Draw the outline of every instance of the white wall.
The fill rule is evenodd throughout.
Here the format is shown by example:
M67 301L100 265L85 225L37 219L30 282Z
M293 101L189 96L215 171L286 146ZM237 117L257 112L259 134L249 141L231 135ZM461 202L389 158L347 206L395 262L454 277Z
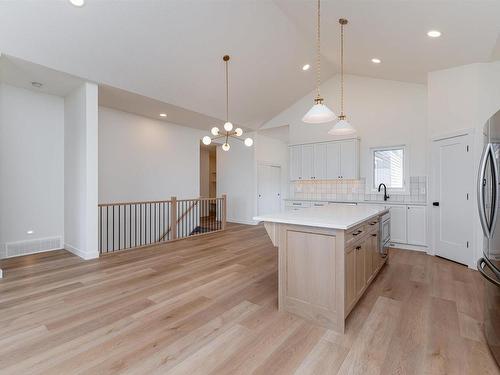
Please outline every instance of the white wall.
M195 198L199 196L200 180L200 139L208 133L202 131L151 119L99 106L99 203L105 203L127 201L159 200L170 199L171 195L180 198Z
M285 198L287 194L288 174L288 147L284 142L256 133L243 135L254 138L254 146L246 147L243 143L236 141L230 141L231 149L225 153L219 146L217 150L217 186L218 196L227 193L228 205L227 221L248 224L257 224L252 218L257 214L257 165L261 163L282 166L282 197Z
M252 219L255 211L255 151L255 147L247 147L241 142L235 140L230 142L231 148L226 152L217 146L217 196L221 196L221 194L227 194L227 221L232 222L248 224L254 224Z
M98 97L97 84L85 83L65 98L64 118L65 132L64 140L65 172L64 178L65 248L85 259L98 258L98 154Z
M426 175L427 116L426 85L377 79L351 75L346 75L345 80L345 109L348 119L358 132L357 137L361 138L360 153L360 168L361 176L366 176L369 164L369 148L377 146L388 146L405 144L409 146L410 162L410 176ZM268 128L286 125L290 125L290 144L296 144L331 140L336 138L327 134L334 123L317 125L306 124L301 121L303 116L312 105L315 92L311 92L265 124L262 128ZM339 76L335 76L321 85L321 92L326 104L338 115L340 110L339 106L340 98Z
M64 103L63 98L18 88L0 83L0 252L1 258L4 243L51 237L63 237L64 233ZM31 235L27 234L28 229L35 232Z
M260 134L257 131L255 142L255 158L257 164L268 164L281 166L281 190L282 206L283 204L283 199L288 197L289 170L288 163L289 155L288 144L277 139ZM256 190L257 186L258 181L256 181Z
M428 131L431 138L452 134L466 130L472 130L473 138L473 149L474 169L469 173L472 186L474 186L482 150L482 132L485 122L500 109L500 62L474 64L433 72L428 74ZM473 194L474 244L469 266L474 268L476 260L482 255L482 232L476 207L476 192L474 188Z

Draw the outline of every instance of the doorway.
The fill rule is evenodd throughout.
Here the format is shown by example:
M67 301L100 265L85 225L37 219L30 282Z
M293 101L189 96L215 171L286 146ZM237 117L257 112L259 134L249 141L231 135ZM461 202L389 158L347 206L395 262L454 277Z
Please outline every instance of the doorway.
M217 174L216 149L216 145L205 145L200 142L200 198L216 198L217 191L217 187L216 183L217 179ZM211 215L215 215L215 204L203 208L200 214L201 218L208 217Z
M432 165L433 187L433 201L431 206L433 223L435 255L468 265L472 259L473 213L472 205L473 191L473 169L471 144L472 138L469 134L433 140L433 160Z
M262 215L281 211L281 166L274 165L258 164L257 179L258 215Z

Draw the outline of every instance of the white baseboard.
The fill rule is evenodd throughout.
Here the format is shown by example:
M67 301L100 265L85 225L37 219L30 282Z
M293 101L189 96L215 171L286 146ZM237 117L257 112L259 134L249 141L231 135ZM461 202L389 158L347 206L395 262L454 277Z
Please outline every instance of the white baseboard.
M99 258L99 254L97 252L93 254L91 253L87 253L71 245L66 243L64 246L64 248L72 253L85 260L89 260Z
M251 225L257 225L259 222L251 220L241 220L227 219L227 222L232 223L242 224Z
M423 252L427 253L428 252L428 248L425 246L419 246L407 244L395 243L391 243L390 246L391 247L406 250L410 250Z

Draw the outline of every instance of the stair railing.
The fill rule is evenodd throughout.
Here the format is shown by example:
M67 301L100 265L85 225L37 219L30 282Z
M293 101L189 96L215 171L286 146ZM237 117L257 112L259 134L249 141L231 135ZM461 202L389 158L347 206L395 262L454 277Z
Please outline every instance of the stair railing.
M126 249L138 248L214 232L224 230L227 222L227 199L226 194L219 198L206 198L184 199L179 200L174 196L169 200L114 203L99 204L99 247L100 255Z

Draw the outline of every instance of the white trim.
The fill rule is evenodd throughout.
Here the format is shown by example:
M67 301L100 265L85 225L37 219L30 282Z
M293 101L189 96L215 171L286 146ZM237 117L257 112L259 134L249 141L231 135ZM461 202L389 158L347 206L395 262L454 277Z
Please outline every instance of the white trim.
M237 220L229 219L228 217L227 222L230 223L240 224L251 225L258 225L259 223L258 221L250 220Z
M99 254L97 252L93 254L91 253L89 254L69 244L65 243L63 248L70 252L83 259L86 260L96 259L99 258Z
M393 242L389 242L391 248L394 248L406 250L410 250L424 252L428 254L429 254L428 247L426 246L422 246L406 244L399 243Z
M459 130L445 133L440 133L431 137L431 141L438 141L446 139L453 138L465 135L474 135L474 131L473 127L468 129Z
M356 140L360 141L360 138L358 137L348 137L339 139L334 139L323 141L317 141L298 143L291 143L287 144L288 147L295 146L307 145L322 144L330 143L335 142L341 142L351 140Z
M384 146L370 147L368 155L368 168L366 182L366 190L365 188L367 194L374 194L379 192L374 186L374 181L373 177L374 171L373 167L374 165L374 153L377 151L392 150L402 148L403 150L403 188L387 188L387 192L394 195L405 195L409 194L410 163L409 159L410 151L410 147L405 144L398 144L400 145Z

